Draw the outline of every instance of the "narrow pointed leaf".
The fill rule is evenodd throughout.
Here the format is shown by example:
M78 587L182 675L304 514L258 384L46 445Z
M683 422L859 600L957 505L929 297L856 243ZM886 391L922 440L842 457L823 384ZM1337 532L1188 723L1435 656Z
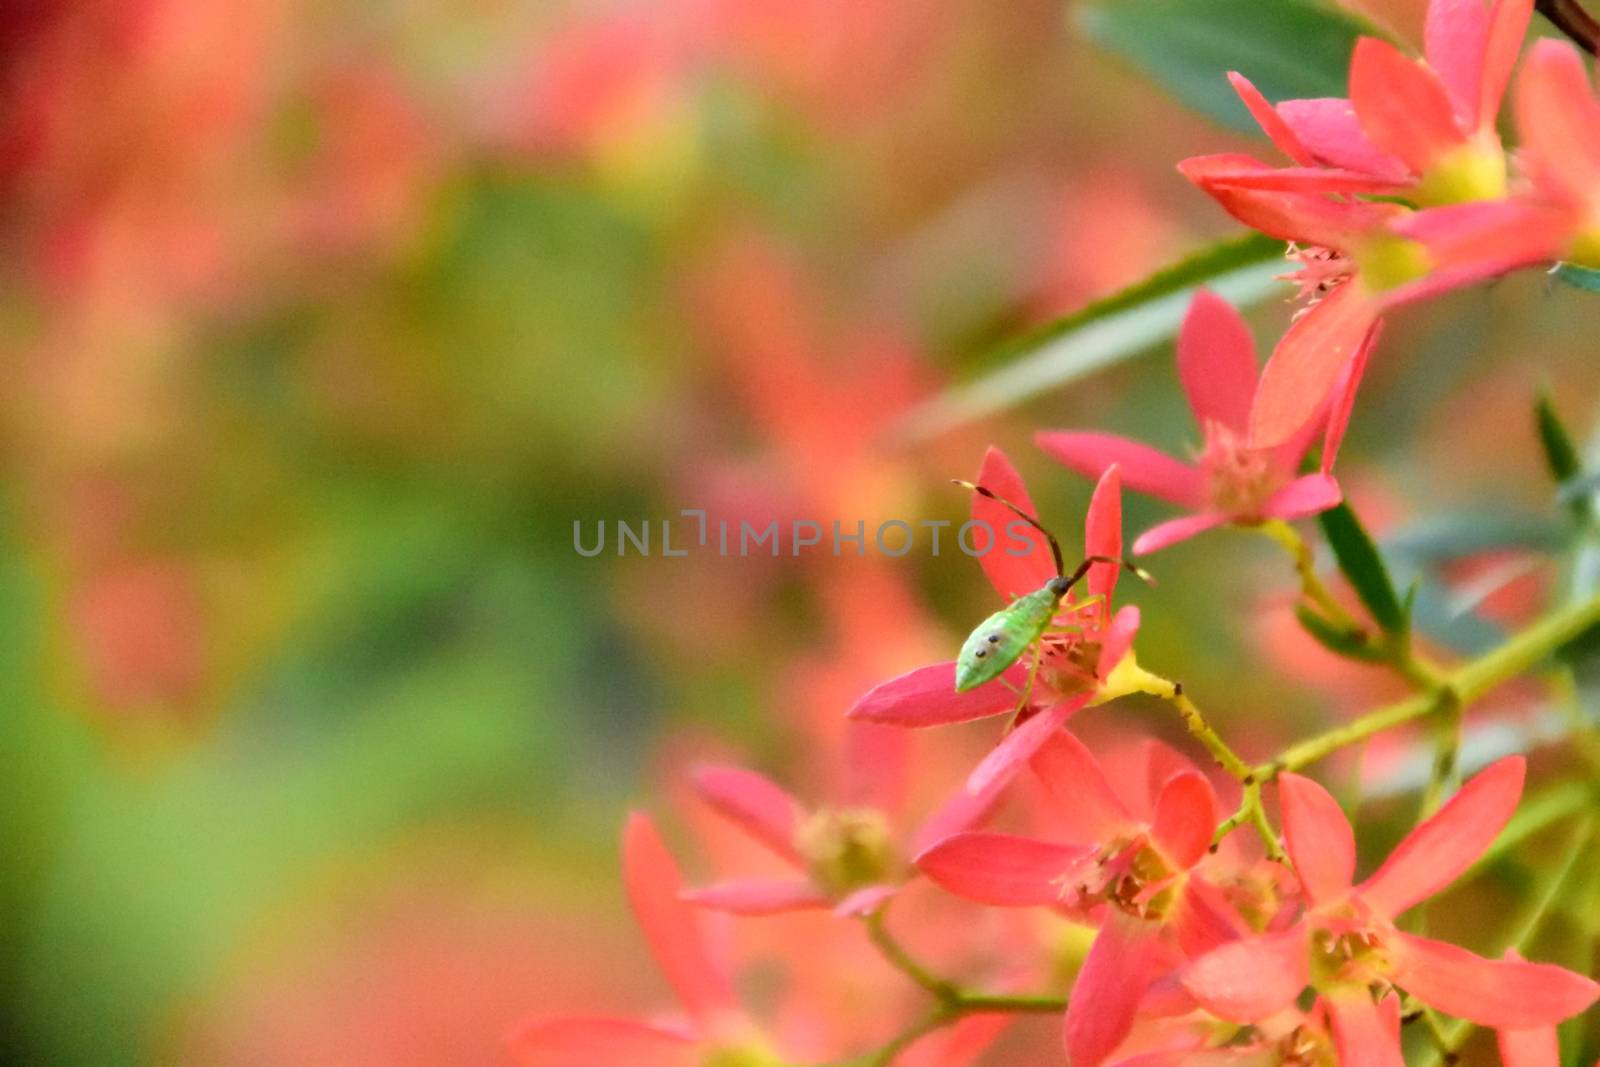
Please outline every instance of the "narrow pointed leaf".
M1405 612L1375 544L1347 503L1319 514L1318 520L1342 571L1375 621L1387 631L1396 631L1404 626Z
M1539 437L1548 469L1559 487L1568 484L1582 472L1582 461L1578 450L1555 409L1552 397L1547 391L1542 391L1535 404L1535 416ZM1566 500L1567 505L1580 521L1590 514L1591 502L1589 495L1576 495Z
M1384 653L1371 645L1363 634L1338 626L1305 604L1297 604L1295 608L1296 617L1305 631L1322 646L1339 656L1366 662L1378 662L1384 658Z
M1593 293L1600 293L1600 270L1583 267L1568 263L1563 263L1553 272L1553 276L1558 280L1574 288Z

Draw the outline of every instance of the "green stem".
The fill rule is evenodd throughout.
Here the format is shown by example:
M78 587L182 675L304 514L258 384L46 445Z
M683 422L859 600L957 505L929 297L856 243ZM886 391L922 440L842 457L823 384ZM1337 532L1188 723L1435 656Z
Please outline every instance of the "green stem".
M936 975L913 957L888 929L886 923L887 905L867 915L864 920L869 939L889 963L937 998L941 1004L948 1005L960 1000L960 992L955 984Z
M1141 692L1166 701L1177 710L1190 734L1204 746L1223 770L1238 781L1243 788L1241 807L1218 827L1213 837L1214 846L1240 825L1250 822L1260 836L1268 858L1281 863L1285 858L1275 830L1272 826L1261 801L1260 778L1255 768L1236 753L1208 722L1202 712L1187 695L1182 685L1138 667L1130 655L1118 669L1111 682L1129 692Z
M1256 529L1283 548L1291 556L1300 579L1303 594L1335 625L1347 630L1359 629L1358 623L1338 601L1317 573L1313 550L1292 525L1281 519L1273 519L1260 524Z
M986 1013L1053 1014L1064 1012L1068 1004L1067 998L1063 996L1037 995L1030 994L1014 995L975 993L962 993L956 1001L964 1014Z
M1246 784L1252 779L1254 768L1237 754L1209 724L1200 710L1186 694L1181 684L1134 666L1124 666L1118 671L1130 671L1121 678L1131 691L1142 692L1166 701L1177 710L1190 734L1202 744L1226 773Z
M1416 652L1409 632L1403 631L1373 633L1341 605L1317 573L1313 550L1292 525L1282 520L1269 520L1257 528L1291 556L1301 583L1302 595L1314 605L1329 624L1344 631L1363 646L1367 653L1359 658L1385 664L1419 688L1431 691L1444 682L1444 672L1437 664Z
M987 1013L1052 1014L1063 1012L1067 1005L1066 997L1038 994L1004 994L964 990L954 982L940 977L913 956L887 928L887 909L886 905L862 919L869 939L888 962L933 996L935 1003L923 1016L877 1049L861 1057L848 1061L839 1067L887 1067L903 1052L921 1038L969 1015Z
M1294 771L1317 762L1336 751L1392 728L1439 714L1455 714L1496 687L1526 672L1560 647L1600 622L1600 595L1588 601L1562 609L1522 631L1492 651L1445 674L1441 683L1431 691L1383 707L1341 726L1289 746L1274 759L1254 769L1256 778L1269 779L1284 771Z
M1433 814L1441 804L1446 794L1458 779L1459 752L1462 739L1462 716L1460 703L1452 700L1446 702L1434 724L1435 736L1435 749L1431 773L1420 804L1419 821Z

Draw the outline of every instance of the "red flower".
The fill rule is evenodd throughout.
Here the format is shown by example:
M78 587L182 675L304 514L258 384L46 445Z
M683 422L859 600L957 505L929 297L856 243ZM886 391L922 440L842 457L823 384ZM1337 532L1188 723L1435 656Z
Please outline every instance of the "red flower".
M1298 170L1274 173L1276 187L1328 192L1403 194L1411 203L1434 206L1502 197L1506 190L1506 161L1494 123L1531 16L1532 0L1434 0L1429 6L1425 35L1425 61L1412 60L1385 41L1366 37L1357 42L1350 67L1350 99L1289 100L1272 107L1243 75L1230 75L1236 90L1273 142L1300 166Z
M932 842L975 825L988 815L1005 783L998 778L978 795L961 789L902 843L897 841L890 814L871 806L826 806L808 811L776 783L753 771L721 766L698 768L693 777L695 788L713 809L796 869L798 878L724 882L686 894L686 899L716 909L748 916L833 907L840 915L871 912L894 894L909 872L903 855L916 853Z
M1183 985L1213 1014L1236 1022L1260 1023L1291 1007L1308 984L1318 991L1329 1014L1342 1062L1401 1063L1398 1046L1375 1021L1379 1010L1368 992L1373 984L1398 986L1437 1010L1487 1026L1519 1031L1550 1025L1587 1008L1600 992L1593 980L1552 965L1486 959L1459 947L1400 931L1393 920L1403 912L1449 885L1490 845L1512 813L1521 794L1525 765L1519 756L1497 762L1464 786L1442 809L1411 832L1372 877L1354 887L1355 843L1352 829L1333 797L1312 780L1288 773L1279 780L1286 844L1307 900L1306 913L1289 928L1232 942L1195 961L1183 974Z
M1583 59L1566 43L1545 39L1534 46L1519 78L1515 113L1523 141L1520 161L1542 196L1559 211L1564 230L1562 257L1585 266L1600 269L1600 101L1593 95Z
M1113 613L1110 601L1120 572L1115 564L1095 564L1082 583L1089 595L1081 601L1070 594L1063 601L1055 623L1065 628L1041 637L1041 660L1034 682L1019 709L1018 693L1027 682L1028 668L1020 662L994 681L963 693L955 690L955 661L924 666L876 687L860 698L846 714L851 719L907 727L923 727L964 722L1019 710L1016 728L980 763L967 782L969 791L982 795L1021 766L1077 709L1118 696L1112 673L1129 654L1139 623L1139 611L1131 605ZM1056 575L1046 543L1036 531L1019 529L1013 514L996 502L974 495L972 516L995 532L995 541L979 561L995 589L1008 600L1041 587ZM1114 466L1100 476L1085 518L1085 554L1120 557L1122 551L1120 475ZM988 449L977 482L1031 513L1034 509L1020 476L999 448ZM1027 553L1015 556L1001 542L1002 535L1027 540Z
M694 907L680 899L682 877L649 817L636 813L629 818L623 840L623 870L629 903L661 970L677 995L686 1018L663 1022L605 1017L573 1018L530 1022L515 1033L509 1043L519 1062L537 1067L588 1067L595 1064L627 1064L642 1067L692 1067L720 1055L732 1062L755 1065L777 1062L764 1049L763 1041L736 1002L730 977L713 957L698 926Z
M1503 1067L1559 1067L1561 1060L1557 1031L1554 1025L1548 1024L1529 1028L1503 1028L1497 1031L1496 1037ZM1522 956L1513 949L1508 949L1504 958L1512 960L1522 960Z
M1259 383L1254 342L1242 317L1225 301L1203 289L1195 295L1176 343L1179 374L1205 443L1196 463L1186 464L1125 438L1090 432L1044 432L1035 436L1039 446L1061 463L1088 476L1097 477L1116 464L1128 485L1194 512L1144 532L1133 544L1134 553L1148 553L1224 523L1254 524L1270 518L1296 519L1337 505L1342 495L1330 472L1349 417L1355 389L1377 332L1375 325L1347 363L1342 384L1325 420L1326 429L1320 473L1297 476L1317 423L1313 422L1283 445L1258 449L1249 441L1249 425Z
M1058 731L1033 755L1031 764L1064 818L1076 826L1078 841L1059 843L1000 833L965 832L941 841L917 858L917 866L939 885L962 898L999 906L1066 906L1082 912L1098 911L1100 927L1073 990L1065 1020L1065 1044L1074 1067L1095 1067L1127 1038L1149 986L1187 956L1198 955L1238 935L1242 926L1216 892L1189 875L1206 856L1218 817L1218 800L1207 778L1189 767L1153 783L1153 799L1144 810L1131 810L1117 795L1099 762L1071 732Z
M1322 410L1342 373L1381 314L1394 306L1454 289L1552 258L1562 232L1556 212L1527 198L1472 202L1414 212L1399 204L1331 198L1342 191L1336 176L1275 187L1271 176L1282 173L1241 154L1187 158L1178 169L1242 223L1287 243L1298 268L1291 276L1312 303L1283 336L1264 369L1250 412L1250 444L1258 448L1274 448L1296 437Z
M1506 160L1494 123L1531 14L1531 0L1432 0L1428 16L1424 62L1410 59L1385 42L1367 37L1358 42L1352 61L1349 99L1291 100L1273 106L1239 73L1229 77L1262 128L1296 166L1274 169L1242 154L1199 157L1180 163L1180 170L1245 224L1293 243L1301 288L1320 300L1284 337L1266 368L1251 414L1251 444L1263 448L1284 444L1313 419L1369 325L1388 307L1554 258L1572 234L1557 212L1530 196L1507 196ZM1563 155L1575 134L1545 123L1552 155ZM1394 203L1349 199L1374 194L1403 197L1422 212ZM1569 73L1559 95L1574 100Z

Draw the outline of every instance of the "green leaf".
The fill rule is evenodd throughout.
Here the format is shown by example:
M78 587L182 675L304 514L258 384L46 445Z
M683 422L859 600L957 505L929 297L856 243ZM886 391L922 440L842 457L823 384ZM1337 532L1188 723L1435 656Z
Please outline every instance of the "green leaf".
M1196 289L1203 285L1240 307L1259 302L1279 288L1276 276L1282 272L1283 243L1254 232L1201 249L1138 283L1035 330L995 350L981 362L1004 364L971 382L958 385L909 413L897 429L896 438L907 443L928 439L966 423L1007 409L1049 389L1059 387L1142 353L1174 336Z
M1305 604L1296 604L1295 614L1303 629L1321 645L1337 655L1366 662L1380 662L1384 657L1383 649L1375 648L1368 640L1365 634L1338 626Z
M1406 614L1375 544L1347 503L1319 515L1319 523L1334 553L1340 568L1373 618L1385 631L1394 632L1403 629L1406 623Z
M1562 263L1551 273L1556 279L1572 287L1592 293L1600 293L1600 270L1582 267L1569 263Z
M1561 421L1548 391L1541 391L1535 406L1536 424L1547 467L1560 489L1564 489L1582 474L1582 461L1577 447ZM1580 521L1590 515L1591 498L1587 493L1565 496L1564 503Z
M1536 403L1536 419L1538 432L1548 467L1553 477L1558 483L1567 481L1581 472L1581 461L1576 447L1554 408L1552 399L1548 391L1542 391Z
M1245 74L1271 100L1346 96L1350 56L1357 37L1379 33L1373 27L1329 5L1308 0L1110 0L1078 8L1078 24L1091 40L1130 61L1185 103L1232 128L1249 133L1260 133L1225 77L1230 70Z

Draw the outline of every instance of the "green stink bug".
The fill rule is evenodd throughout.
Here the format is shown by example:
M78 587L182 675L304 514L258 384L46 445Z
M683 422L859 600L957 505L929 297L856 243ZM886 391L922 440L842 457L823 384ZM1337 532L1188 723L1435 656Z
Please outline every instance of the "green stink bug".
M1142 569L1115 557L1096 555L1088 556L1070 576L1066 574L1063 555L1058 540L1036 518L983 486L955 479L957 484L1001 504L1043 534L1051 548L1057 574L1041 588L1017 598L979 624L966 639L957 658L955 687L958 692L965 692L997 678L1022 657L1050 628L1060 603L1095 563L1110 563L1124 567L1145 581L1151 580ZM1038 652L1035 648L1034 668L1038 663Z

